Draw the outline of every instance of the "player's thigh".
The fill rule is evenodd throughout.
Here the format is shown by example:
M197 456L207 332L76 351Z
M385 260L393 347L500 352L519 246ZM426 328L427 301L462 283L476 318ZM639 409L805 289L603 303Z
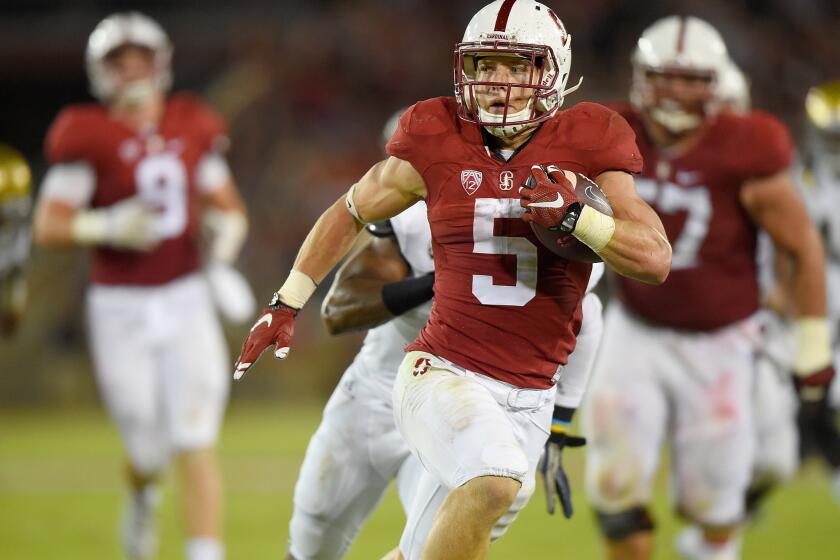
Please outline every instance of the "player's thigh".
M513 503L506 513L502 515L491 531L491 540L495 541L503 535L528 503L534 492L536 485L536 476L538 463L544 449L549 433L548 428L550 424L553 404L537 410L506 411L514 425L514 432L528 460L528 472L521 482L521 486Z
M752 403L755 368L753 339L741 331L749 325L738 324L707 335L681 335L677 351L683 362L680 368L674 368L670 386L674 411L672 453L677 504L683 513L701 524L724 525L739 521L743 513L743 497L750 481L754 460L755 438Z
M455 488L478 476L503 476L522 481L528 472L528 459L516 437L512 423L489 390L474 377L455 373L435 356L422 352L409 352L400 367L396 378L393 396L396 423L411 450L416 454L426 469L448 488Z
M149 472L158 470L165 461L167 439L160 417L160 378L146 315L147 310L141 294L114 288L92 287L88 294L87 303L90 344L98 387L109 413L118 425L130 459L135 469Z
M212 306L208 291L199 278L191 278L168 294L170 319L175 326L171 335L162 345L161 357L164 373L163 389L166 406L166 415L172 446L178 450L190 450L213 446L218 436L227 401L231 376L231 364L219 319Z
M297 560L339 558L344 554L354 538L381 499L391 478L382 476L371 461L370 448L372 433L370 419L377 416L355 397L338 387L330 398L319 426L309 443L294 491L294 508L290 526L290 551Z
M583 427L588 440L586 448L586 488L590 499L599 510L610 513L621 511L629 507L649 502L661 447L666 431L669 412L667 398L657 367L658 343L656 330L648 328L627 316L621 308L613 307L607 311L604 334L583 407Z

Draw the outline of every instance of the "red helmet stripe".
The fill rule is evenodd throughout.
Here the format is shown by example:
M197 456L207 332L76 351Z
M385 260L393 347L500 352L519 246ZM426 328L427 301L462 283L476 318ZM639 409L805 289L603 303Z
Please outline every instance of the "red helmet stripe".
M494 30L498 32L505 32L509 16L513 6L516 0L504 0L502 5L497 16Z
M679 17L679 25L677 37L677 44L676 49L678 54L681 54L683 52L685 39L686 29L686 17Z

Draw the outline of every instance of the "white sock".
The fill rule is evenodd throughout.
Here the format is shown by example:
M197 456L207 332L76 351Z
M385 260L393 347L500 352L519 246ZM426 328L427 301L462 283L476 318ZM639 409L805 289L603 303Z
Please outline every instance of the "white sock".
M699 544L699 558L714 560L736 560L740 558L740 550L741 540L739 535L733 535L729 540L724 543L710 543L701 537Z
M186 556L187 560L224 560L224 547L221 541L213 538L201 537L199 538L191 538L186 541Z

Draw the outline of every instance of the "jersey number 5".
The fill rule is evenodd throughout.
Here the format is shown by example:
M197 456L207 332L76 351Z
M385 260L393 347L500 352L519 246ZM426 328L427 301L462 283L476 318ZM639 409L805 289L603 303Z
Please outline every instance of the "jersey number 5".
M179 237L184 231L187 224L187 173L183 162L173 153L164 153L148 156L139 162L135 170L135 181L138 192L142 199L158 210L156 217L155 226L162 239L169 239Z
M500 255L516 255L516 285L496 285L491 275L472 275L472 293L483 305L498 305L523 306L535 297L537 281L537 247L524 237L503 237L494 235L494 220L504 218L520 218L524 211L517 199L477 198L475 202L475 208L473 228L474 253Z

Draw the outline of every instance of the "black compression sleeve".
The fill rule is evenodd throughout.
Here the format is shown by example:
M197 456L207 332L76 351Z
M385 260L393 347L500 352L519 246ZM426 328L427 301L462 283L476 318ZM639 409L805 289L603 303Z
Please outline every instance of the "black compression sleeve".
M382 288L382 299L385 306L394 316L398 316L410 310L431 299L434 294L433 290L434 282L434 272L417 277L408 278L398 282L387 284Z

